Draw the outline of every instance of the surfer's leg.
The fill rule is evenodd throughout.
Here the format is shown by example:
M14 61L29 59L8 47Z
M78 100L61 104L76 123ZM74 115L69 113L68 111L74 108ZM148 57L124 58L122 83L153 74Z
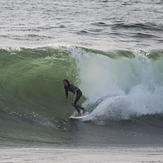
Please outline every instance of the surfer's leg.
M82 92L80 91L77 92L77 97L74 103L74 107L77 108L78 108L77 112L78 110L80 111L79 109L80 109L84 111L83 112L84 114L87 110L82 107L78 104L77 103L82 95Z
M79 89L77 92L77 96L74 103L75 109L76 107L81 109L83 108L79 105L77 103L82 95L82 93Z
M80 113L80 111L79 107L80 109L79 105L74 102L74 105L73 105L78 112L78 115L77 113L76 117L81 116L83 115Z
M75 105L73 105L78 112L79 114L80 112L80 110L78 106L74 104Z
M79 114L80 112L80 108L82 107L77 104L77 103L80 98L82 95L81 91L78 91L77 94L77 96L75 100L74 105L73 105L78 112Z
M84 108L77 104L75 105L79 106L77 107L84 111Z

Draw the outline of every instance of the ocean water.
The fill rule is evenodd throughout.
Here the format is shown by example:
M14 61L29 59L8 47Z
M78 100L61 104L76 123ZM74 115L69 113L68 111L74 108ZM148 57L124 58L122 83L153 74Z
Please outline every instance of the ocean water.
M0 5L0 89L0 148L38 147L66 147L96 148L136 146L141 147L162 147L163 137L163 47L163 0L95 0L83 0L79 1L73 0L49 0L45 1L39 0L31 1L33 0L4 0ZM65 102L65 94L62 83L65 78L80 88L84 94L79 103L91 113L81 121L70 121L69 117L76 112L71 105L72 94L69 94L69 101L67 105Z

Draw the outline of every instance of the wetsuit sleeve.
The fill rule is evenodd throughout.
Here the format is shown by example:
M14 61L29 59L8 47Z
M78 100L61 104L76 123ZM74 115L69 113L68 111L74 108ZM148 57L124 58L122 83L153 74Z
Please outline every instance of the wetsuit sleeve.
M66 96L66 100L68 97L68 91L64 86Z

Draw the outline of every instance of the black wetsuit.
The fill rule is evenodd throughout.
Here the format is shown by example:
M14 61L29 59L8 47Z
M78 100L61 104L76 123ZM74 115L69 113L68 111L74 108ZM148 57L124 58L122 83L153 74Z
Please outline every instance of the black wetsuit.
M75 101L73 107L74 105L75 109L79 112L77 113L80 113L80 109L84 110L84 108L77 104L78 101L82 95L82 93L80 89L74 85L73 84L69 84L68 87L64 87L66 96L66 100L68 97L68 91L72 92L74 94L73 101Z

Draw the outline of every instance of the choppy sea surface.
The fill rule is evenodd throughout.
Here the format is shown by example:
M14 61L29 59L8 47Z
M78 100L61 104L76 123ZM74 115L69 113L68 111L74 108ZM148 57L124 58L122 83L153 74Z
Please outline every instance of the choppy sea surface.
M49 0L45 1L39 0L4 0L0 2L0 117L0 146L3 147L43 147L51 146L54 147L96 147L123 146L162 146L163 138L163 37L163 0L94 0L83 0L79 1L75 0ZM62 83L65 78L80 88L84 94L79 103L91 113L81 121L68 120L75 110L71 105L72 94L69 94L69 103L65 104L65 94Z
M5 0L0 3L1 12L0 31L0 39L1 47L31 47L55 45L59 45L80 46L98 50L127 49L137 49L141 50L162 49L163 35L163 4L162 0L132 0L134 1L126 0L83 0L79 1L75 0L50 0L46 1L38 0L34 1L30 0L18 0L14 1L10 0Z

